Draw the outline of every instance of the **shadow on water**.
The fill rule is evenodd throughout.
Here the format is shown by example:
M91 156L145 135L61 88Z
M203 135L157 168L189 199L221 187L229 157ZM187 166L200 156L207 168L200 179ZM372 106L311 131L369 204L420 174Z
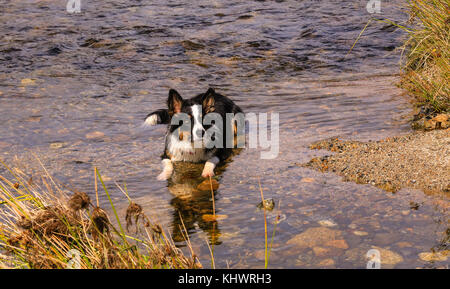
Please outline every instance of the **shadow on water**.
M200 176L203 168L203 164L175 164L173 176L168 182L168 190L175 196L171 199L170 204L173 208L171 227L172 227L172 237L177 242L181 242L185 241L184 226L188 235L194 233L199 228L206 233L210 244L219 245L220 243L218 236L220 236L220 229L217 221L212 222L204 219L203 215L214 215L213 209L212 194L208 186L203 188L198 186L206 180ZM216 190L214 193L215 202L219 200L219 195Z
M212 180L215 184L213 190L214 194L212 194L210 181L201 176L204 164L187 163L179 162L174 162L174 171L171 178L168 181L167 187L169 191L174 197L170 200L170 204L173 208L171 225L172 231L172 236L175 242L182 242L186 241L185 233L187 232L188 237L200 229L207 234L210 245L220 245L220 219L212 220L207 216L219 215L220 211L214 209L214 205L212 199L212 195L214 195L214 202L218 202L220 198L220 194L219 190L221 176L231 160L231 157L226 163L216 168L216 174ZM235 150L233 156L239 153L241 150ZM180 245L184 247L184 242Z

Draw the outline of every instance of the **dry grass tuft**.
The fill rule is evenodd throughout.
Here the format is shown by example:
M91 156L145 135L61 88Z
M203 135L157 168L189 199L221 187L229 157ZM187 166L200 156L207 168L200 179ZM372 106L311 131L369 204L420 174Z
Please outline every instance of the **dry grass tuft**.
M408 30L409 38L404 46L407 50L406 60L402 77L401 86L406 89L419 100L421 105L430 106L435 112L448 112L450 100L450 88L449 84L450 72L450 56L449 41L450 29L449 2L438 0L409 0L409 5L411 17L410 22L417 24L415 29Z
M121 228L120 221L113 204L111 203L119 230L113 225L106 211L97 205L93 206L88 195L82 192L75 192L70 198L66 191L60 188L48 174L42 177L40 181L27 182L25 174L17 169L13 170L5 166L13 177L13 182L0 175L0 268L107 268L174 268L181 269L202 267L193 251L188 239L188 246L191 250L191 257L187 257L174 244L172 239L167 237L160 225L152 222L143 212L141 206L131 201L125 217L128 228L134 220L138 232L138 219L142 218L141 229L145 237L141 239L125 234ZM104 186L106 194L111 201L109 194ZM100 174L97 174L103 185Z

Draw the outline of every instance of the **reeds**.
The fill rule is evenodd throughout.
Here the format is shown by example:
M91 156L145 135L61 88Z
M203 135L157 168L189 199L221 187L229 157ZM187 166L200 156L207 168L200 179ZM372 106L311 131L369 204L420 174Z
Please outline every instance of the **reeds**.
M413 96L417 98L419 106L424 106L431 109L435 112L449 112L450 96L450 87L449 83L450 73L450 48L449 43L450 29L449 2L440 0L408 0L410 18L407 25L412 27L405 26L388 19L383 19L371 18L359 34L346 56L348 56L351 52L372 20L390 24L406 32L409 36L402 48L406 53L405 61L402 67L400 86L405 89Z
M121 219L99 171L95 167L95 200L93 204L89 195L83 192L68 189L56 182L44 168L45 174L39 178L32 179L19 169L11 169L0 160L1 164L8 170L8 178L0 175L0 268L62 269L66 268L87 269L149 269L153 268L182 269L203 268L192 248L186 228L181 219L181 228L190 256L184 254L160 225L145 214L141 206L133 201L128 194L126 186L123 188L116 183L117 188L125 195L129 203L125 216ZM268 228L266 210L264 207L265 255L265 268L268 268L270 254L279 217L276 218L270 243L268 239ZM211 191L213 214L206 219L213 223L213 240L216 221L227 216L216 215L213 182L211 177L209 181ZM100 206L100 198L106 195L111 208L107 210ZM214 241L210 247L207 241L211 256L211 267L215 269L214 250ZM99 180L104 192L98 192L97 179ZM264 203L264 195L258 178L262 202ZM114 220L111 221L108 211L113 211ZM133 236L129 231L134 231Z
M280 219L279 210L280 212L280 203L279 201L279 205L276 219L275 220L270 245L268 242L268 232L267 219L266 208L264 204L265 202L263 191L260 180L259 176L258 178L258 182L260 193L262 205L262 209L264 213L264 235L265 239L264 248L264 268L267 269L269 265L270 254L272 249L277 225Z
M95 174L98 178L110 203L118 229L111 221L106 211L99 206L98 198L102 195L96 191L97 201L95 207L86 193L77 191L70 196L47 173L37 182L26 181L28 177L18 169L13 170L4 165L15 180L11 181L0 175L0 268L156 268L202 268L187 239L191 254L188 258L174 244L172 239L167 236L159 224L153 222L143 213L142 208L128 197L130 204L125 217L128 229L135 221L136 231L143 231L143 238L133 237L125 232L117 211L99 172L95 169Z
M405 44L406 52L406 62L404 66L402 77L401 86L406 89L413 95L417 97L421 104L429 106L434 110L438 112L449 112L450 92L449 80L450 76L450 53L449 45L450 25L449 2L440 0L408 0L410 11L410 22L417 24L415 28L408 30L409 38Z

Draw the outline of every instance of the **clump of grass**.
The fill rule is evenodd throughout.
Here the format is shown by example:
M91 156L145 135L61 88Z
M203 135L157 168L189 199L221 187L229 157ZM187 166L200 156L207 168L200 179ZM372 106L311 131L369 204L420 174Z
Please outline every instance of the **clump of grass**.
M11 181L0 175L0 268L91 268L174 268L178 269L201 268L201 265L193 252L188 239L188 246L191 250L191 257L185 256L174 244L172 239L167 236L159 224L153 222L143 213L142 208L127 196L130 202L126 217L127 227L131 226L134 220L137 232L139 227L145 237L140 239L129 235L123 230L118 214L100 175L96 169L96 175L102 184L106 195L110 201L119 229L113 225L106 211L99 206L99 194L96 187L97 203L95 207L86 193L76 191L71 197L47 174L42 177L40 181L27 182L25 174L17 169L13 170L5 166L15 180ZM139 218L144 221L138 224Z
M409 38L405 44L405 48L407 48L406 61L403 71L402 77L401 86L406 89L419 100L420 104L430 107L437 112L449 112L450 92L449 80L450 76L450 56L449 52L450 18L449 13L450 9L448 1L434 0L408 0L412 22L417 24L414 29L408 30Z

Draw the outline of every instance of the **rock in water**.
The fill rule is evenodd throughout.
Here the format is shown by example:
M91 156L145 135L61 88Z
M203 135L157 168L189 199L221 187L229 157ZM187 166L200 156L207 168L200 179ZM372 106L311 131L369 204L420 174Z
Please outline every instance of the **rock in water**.
M310 228L288 240L287 244L294 245L299 248L310 248L322 245L334 240L341 239L342 232L337 230L333 230L325 227L317 227L313 228Z
M348 249L349 246L348 246L347 242L343 239L339 240L334 240L328 241L325 245L336 248L341 249Z
M443 250L445 251L435 252L423 252L419 254L419 258L424 261L429 262L433 262L446 261L448 258L449 253L450 255L450 250Z
M381 259L381 264L388 265L395 265L404 261L403 257L400 255L394 252L383 248L375 247L373 248L376 249L380 251Z
M328 219L324 219L319 221L318 220L319 225L326 227L334 227L338 225L333 221Z
M94 132L87 133L85 137L88 139L97 139L102 138L106 135L102 132L98 131L94 131Z
M366 256L367 252L371 249L375 249L379 251L380 254L381 268L393 268L397 264L403 262L404 260L402 256L390 250L374 246L364 246L361 248L355 248L347 250L344 254L344 260L351 263L353 267L367 268L366 267L368 260Z
M210 183L209 179L207 179L205 180L197 186L197 189L201 191L209 191L211 190L211 186L212 184L212 188L215 192L219 187L219 184L217 180L213 179L212 178Z
M335 263L334 260L329 258L330 259L325 259L321 261L317 264L320 267L325 267L334 266Z

